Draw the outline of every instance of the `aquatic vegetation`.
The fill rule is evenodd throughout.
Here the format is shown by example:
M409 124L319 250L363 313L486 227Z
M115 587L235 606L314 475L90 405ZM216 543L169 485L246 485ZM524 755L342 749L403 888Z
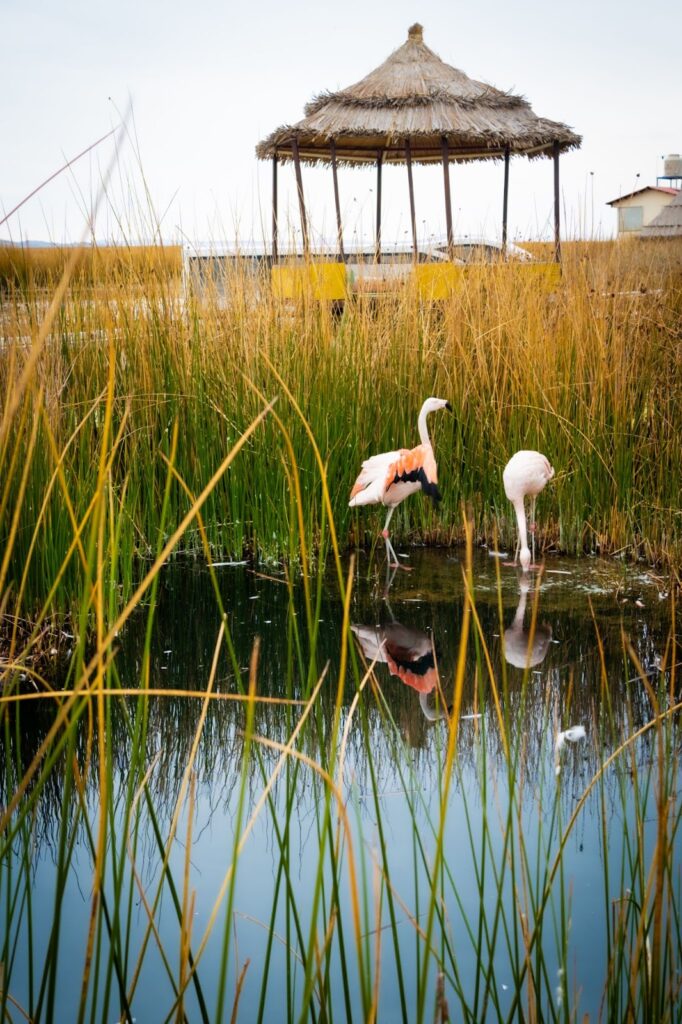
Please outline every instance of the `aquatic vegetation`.
M134 615L120 650L109 643L101 677L82 684L91 669L82 660L63 694L3 696L0 846L0 905L4 917L2 1013L21 1007L30 1019L188 1019L354 1019L443 1020L563 1020L604 1010L605 1019L679 1020L678 976L682 953L675 851L679 846L679 713L676 646L667 640L667 614L637 628L639 609L624 617L611 597L596 596L597 632L581 611L546 602L541 583L520 597L529 652L548 615L563 642L517 669L501 628L514 614L519 576L509 569L494 593L476 588L491 559L461 561L447 571L439 551L391 590L390 605L374 596L375 581L356 571L297 581L226 568L220 572L157 564L149 589L153 601ZM427 660L432 714L425 713L414 683ZM373 658L365 660L358 621L377 622ZM442 605L415 601L415 593L445 584ZM385 659L379 656L386 636L396 642ZM393 612L413 625L398 630Z
M61 612L80 591L84 541L73 534L87 526L100 465L104 465L117 538L110 579L128 594L139 565L155 548L173 428L180 431L173 478L166 499L166 522L171 530L265 402L279 395L278 418L268 418L208 497L203 522L215 557L277 559L290 556L289 476L297 465L307 551L321 553L320 477L309 434L282 387L284 383L303 412L326 467L332 510L342 544L371 540L382 524L346 508L356 469L372 452L393 449L396 438L407 437L426 394L441 394L452 402L455 416L434 424L442 502L437 513L422 501L400 507L392 521L394 540L444 544L462 541L462 506L478 538L513 543L514 515L502 488L501 471L513 450L535 447L548 455L558 474L538 504L541 546L569 552L618 552L676 567L680 564L680 333L682 278L674 249L577 244L567 248L563 279L553 291L519 267L471 267L450 301L424 306L408 286L396 294L348 302L341 316L303 296L298 304L282 304L269 293L262 278L239 265L201 295L184 292L175 271L163 272L163 260L126 259L126 250L104 260L97 286L73 276L56 292L8 281L0 294L2 427L0 528L5 562L0 593L10 581L31 609L45 597L45 580L58 580L51 604ZM199 553L202 542L196 526L181 535L181 550Z
M70 275L70 281L93 288L117 277L125 279L128 289L133 285L136 278L141 284L152 276L159 276L163 279L180 280L182 273L182 249L177 245L87 246L77 247L77 261ZM14 288L30 291L34 287L53 288L58 283L74 253L74 247L57 245L47 248L0 245L0 290L9 291Z
M596 255L568 260L561 288L549 294L528 278L477 270L443 307L422 307L409 292L335 314L307 301L285 309L243 274L224 295L186 296L162 273L140 279L118 267L94 289L66 274L52 292L13 283L2 294L0 462L0 612L3 616L0 811L1 1014L4 1020L107 1020L332 1019L572 1020L584 1012L611 1020L680 1021L679 825L679 651L675 588L661 577L622 593L609 582L610 619L600 607L604 570L590 589L594 622L579 657L567 663L551 649L561 630L541 617L542 594L566 589L565 575L526 583L474 568L474 539L514 543L514 522L502 496L501 469L513 448L550 452L558 476L541 494L543 548L620 550L679 566L679 279L673 265L645 263L646 293L629 294L643 267L609 246ZM404 504L394 518L402 539L465 544L466 558L438 553L458 590L430 603L438 618L429 660L426 622L409 617L425 587L438 591L433 570L379 601L384 568L361 548L348 557L347 544L371 533L346 506L356 467L367 453L388 448L432 392L448 396L456 416L435 428L444 503L437 519L424 501ZM394 607L420 642L368 661L356 639L361 625L383 626ZM210 580L210 598L185 604L173 568ZM70 642L57 690L43 664L60 629ZM653 595L668 617L664 628L636 618ZM236 597L247 579L277 591L266 615L264 589ZM249 575L227 564L245 554L259 558ZM412 684L429 672L426 712ZM169 636L162 623L165 604L181 616ZM445 653L436 641L448 630L454 641ZM181 637L189 656L173 663Z

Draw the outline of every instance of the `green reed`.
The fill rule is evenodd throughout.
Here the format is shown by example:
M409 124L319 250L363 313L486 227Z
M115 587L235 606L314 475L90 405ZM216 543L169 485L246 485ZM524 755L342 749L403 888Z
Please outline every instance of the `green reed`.
M623 551L677 567L680 559L680 408L677 361L682 276L676 249L578 244L568 247L563 277L554 289L517 267L470 268L459 289L445 304L422 304L410 288L368 303L350 299L341 317L308 298L290 306L279 302L241 267L226 275L226 294L184 292L175 274L159 261L146 273L123 259L104 261L97 287L75 277L66 288L13 417L4 423L0 459L3 482L0 524L6 554L3 575L33 613L48 580L57 582L50 608L65 611L82 586L82 540L69 552L79 525L86 531L102 439L108 381L113 371L111 469L111 500L120 530L111 578L129 594L140 563L154 550L172 430L179 429L176 471L188 490L174 484L169 496L168 525L177 524L222 458L262 407L260 395L282 394L282 380L302 410L326 466L331 504L342 545L376 535L377 510L350 511L346 500L362 460L374 452L416 443L416 417L425 395L447 396L456 411L452 420L431 418L444 499L437 513L418 499L402 505L394 518L397 537L444 544L463 540L460 511L464 504L477 538L513 540L515 523L501 486L501 469L517 447L539 448L549 455L558 477L539 502L541 543L572 553ZM280 558L288 555L291 510L288 477L294 461L300 477L302 522L308 552L319 551L321 496L319 469L304 426L288 401L279 410L292 447L283 445L281 425L269 419L209 496L204 518L211 550L222 557ZM0 294L3 347L0 384L6 406L14 392L50 294L34 286L7 285ZM202 549L197 529L188 529L180 547L193 553Z
M564 852L587 805L600 807L604 851L600 898L607 936L602 997L606 1019L679 1020L679 879L673 858L680 824L675 625L656 689L623 637L623 668L636 682L625 714L611 706L606 667L599 695L581 706L575 693L536 692L527 669L520 683L494 669L471 572L466 572L458 663L441 680L442 704L452 708L431 731L426 788L374 669L358 653L349 630L354 581L340 560L347 541L371 536L373 512L350 514L346 497L363 456L412 439L418 409L429 392L449 397L457 415L433 423L445 500L437 515L416 498L396 515L397 532L435 542L514 535L499 479L506 458L518 446L540 447L552 457L559 479L542 497L542 537L568 550L625 548L679 566L679 398L672 370L681 291L673 269L606 247L574 253L558 291L547 293L520 275L476 271L444 307L423 308L410 292L367 306L349 306L340 319L308 301L285 310L242 278L227 304L181 296L168 281L116 273L96 292L66 279L52 307L36 291L11 291L3 296L0 606L4 615L0 896L2 919L0 1009L3 1019L55 1020L64 1015L64 960L78 963L69 1009L79 1021L132 1020L143 988L158 985L159 1020L237 1019L246 988L254 987L259 1020L285 1011L290 1020L381 1019L388 986L396 984L402 1020L447 1019L447 1004L462 1020L573 1020L582 1006L571 946L571 908L580 897L564 874ZM200 688L153 689L151 657L162 568L181 550L209 562L217 553L287 559L285 585L291 602L285 664L265 669L255 647L247 675L238 662L233 626L212 569L219 628ZM231 831L210 911L197 921L192 860L198 780L221 774L230 791ZM270 829L274 867L262 968L240 960L235 928L241 865L255 829ZM596 740L582 776L569 750L557 776L542 739L573 714L589 721ZM411 858L412 891L400 891L383 790L387 776L398 786L409 827L401 839ZM329 552L342 616L332 659L318 645L323 581L314 561ZM63 688L56 694L42 674L65 609L75 630ZM142 654L134 669L122 657L120 636L133 615L146 614ZM49 910L31 894L38 856L48 847L55 863ZM301 803L309 814L313 847L303 888L298 872ZM268 670L279 679L275 699L287 713L271 717L257 681ZM76 878L88 896L79 932L69 922ZM624 838L620 859L607 856L609 832L618 813ZM458 719L465 704L484 716L468 733ZM538 807L543 821L531 846L525 825ZM274 964L284 962L287 991L273 990ZM373 809L374 835L363 832L362 799ZM230 697L236 711L227 719L216 711Z
M215 663L203 690L125 699L116 658L106 692L107 856L98 862L96 831L102 798L99 744L84 725L97 700L84 698L68 729L68 748L6 825L0 856L0 889L5 909L5 993L13 996L27 955L37 980L25 1009L31 1019L55 1019L59 1013L60 948L69 936L70 955L81 953L69 923L69 878L107 873L97 910L97 945L85 992L86 1020L133 1017L138 968L157 987L168 1019L218 1019L219 1008L238 1006L244 975L260 990L260 1017L281 1011L280 992L269 983L268 959L254 979L258 964L229 966L223 957L220 972L204 964L206 943L225 943L235 917L221 909L236 895L244 829L260 814L275 832L268 949L283 920L289 921L284 956L288 964L287 1019L381 1019L383 975L397 983L403 1020L424 1020L446 1003L460 1020L572 1020L581 1005L571 946L571 903L584 897L563 875L563 851L587 802L601 806L605 830L622 814L625 839L621 861L604 855L604 915L609 924L608 949L604 951L604 999L610 1019L677 1020L676 977L682 951L677 906L679 883L673 859L679 828L677 704L662 712L660 702L675 692L674 664L649 696L654 717L639 731L597 702L592 709L596 738L587 775L576 775L571 751L564 754L558 778L540 737L555 728L551 688L537 695L530 688L530 673L507 688L509 732L501 733L491 694L493 685L483 647L470 636L474 649L466 669L467 709L474 703L484 716L469 734L454 717L433 726L433 776L426 781L408 752L393 710L372 668L352 654L350 690L341 677L296 706L282 734L283 718L271 722L253 701L257 659L252 659L251 698L243 698L243 727L231 717L223 737L209 728L216 700ZM192 934L193 885L190 858L195 777L219 780L225 772L234 787L232 848L207 933ZM55 816L57 856L52 938L48 947L26 935L26 917L37 935L45 909L31 906L31 882L42 823L52 817L49 784L58 765L60 813ZM400 837L413 859L414 891L396 888L395 854L381 824L387 813L381 786L387 771L404 798L412 827ZM140 737L159 704L193 712L180 732L164 731L169 766L155 774L153 748ZM301 836L292 813L308 777L312 873L301 879L295 866ZM21 748L6 734L12 723L30 721L31 706L17 696L3 699L6 755ZM379 843L367 835L358 808L358 786L368 789ZM525 838L528 819L538 805L544 822L532 847ZM262 799L279 764L284 788L275 799ZM568 696L562 713L582 718L591 708ZM256 749L280 734L274 760L258 759ZM162 903L168 899L177 927L160 929ZM23 764L6 763L4 787L21 778ZM650 767L635 757L644 737L654 731L658 740L644 751ZM299 691L305 687L307 666L300 663L289 676ZM467 830L452 832L451 818L460 804ZM644 834L652 817L658 824L655 850ZM169 989L166 1003L156 974L159 960ZM335 788L347 794L347 813L336 808ZM444 799L448 777L460 791L456 800ZM351 836L359 871L348 874ZM461 875L464 864L473 864L474 888ZM352 926L352 901L360 912L361 932ZM116 752L131 751L123 775ZM583 786L579 806L572 808L576 786ZM339 705L344 723L341 736L335 725ZM448 700L453 679L441 678ZM466 968L471 957L478 966L472 978ZM638 660L623 647L631 670ZM468 585L465 600L475 602L475 591ZM387 741L378 744L378 719ZM143 898L142 922L134 906ZM238 823L241 804L249 822ZM84 873L83 850L92 858Z

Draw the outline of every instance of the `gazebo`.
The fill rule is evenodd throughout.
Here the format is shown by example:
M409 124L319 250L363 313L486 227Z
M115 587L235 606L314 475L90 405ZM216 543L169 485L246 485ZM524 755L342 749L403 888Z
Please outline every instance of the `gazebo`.
M381 259L381 176L384 163L406 163L407 170L413 249L417 253L417 233L412 164L442 164L448 246L451 250L454 242L449 168L452 162L479 160L503 160L504 168L502 215L502 245L506 246L510 156L517 154L531 158L552 157L554 178L554 246L556 262L560 261L560 222L559 157L562 152L579 147L582 139L566 125L537 116L526 99L475 80L441 60L424 42L422 25L414 24L408 31L408 40L362 80L340 91L318 95L305 107L305 117L297 123L280 127L256 146L257 158L272 160L272 261L278 259L277 175L279 163L294 162L304 250L309 252L309 233L304 197L302 164L330 163L332 171L340 260L345 259L337 167L375 164L377 174L375 252L377 261Z

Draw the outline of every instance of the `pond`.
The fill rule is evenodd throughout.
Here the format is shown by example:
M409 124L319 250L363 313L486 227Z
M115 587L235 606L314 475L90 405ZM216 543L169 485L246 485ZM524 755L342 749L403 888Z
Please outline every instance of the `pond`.
M432 1020L514 1020L623 1019L655 1004L679 1019L672 996L680 985L679 860L679 743L673 609L665 581L640 567L591 559L548 559L542 572L524 575L491 552L474 553L468 599L464 553L410 548L405 568L386 581L383 565L361 552L353 563L345 642L343 598L335 569L308 581L242 565L218 565L214 582L204 564L174 563L165 568L153 612L143 609L125 631L107 677L109 687L152 694L77 700L65 727L40 751L56 715L57 701L33 701L13 710L3 729L3 804L39 751L45 768L15 812L13 833L0 862L4 993L8 1015L17 1004L34 1020L113 1020ZM252 678L255 702L242 699Z

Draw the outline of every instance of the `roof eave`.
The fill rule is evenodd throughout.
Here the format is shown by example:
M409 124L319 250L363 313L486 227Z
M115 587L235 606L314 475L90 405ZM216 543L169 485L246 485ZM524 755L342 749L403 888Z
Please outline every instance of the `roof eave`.
M645 186L630 193L617 197L613 200L607 202L606 204L611 206L617 203L634 197L644 192L649 191L660 192L665 194L674 196L678 194L678 190L672 189L666 187L652 186Z
M363 134L347 134L307 136L285 125L258 144L255 155L262 160L271 159L276 156L283 163L293 161L293 140L297 141L300 159L309 164L331 162L332 141L335 145L336 160L339 165L375 163L380 152L385 163L406 163L405 138ZM429 133L413 134L409 137L412 162L428 164L442 162L442 139L447 138L450 162L459 162L480 159L503 159L508 148L512 156L524 156L531 159L552 156L557 142L561 153L580 148L582 138L568 130L560 134L542 134L523 140L513 136L470 136L458 139L454 134Z

